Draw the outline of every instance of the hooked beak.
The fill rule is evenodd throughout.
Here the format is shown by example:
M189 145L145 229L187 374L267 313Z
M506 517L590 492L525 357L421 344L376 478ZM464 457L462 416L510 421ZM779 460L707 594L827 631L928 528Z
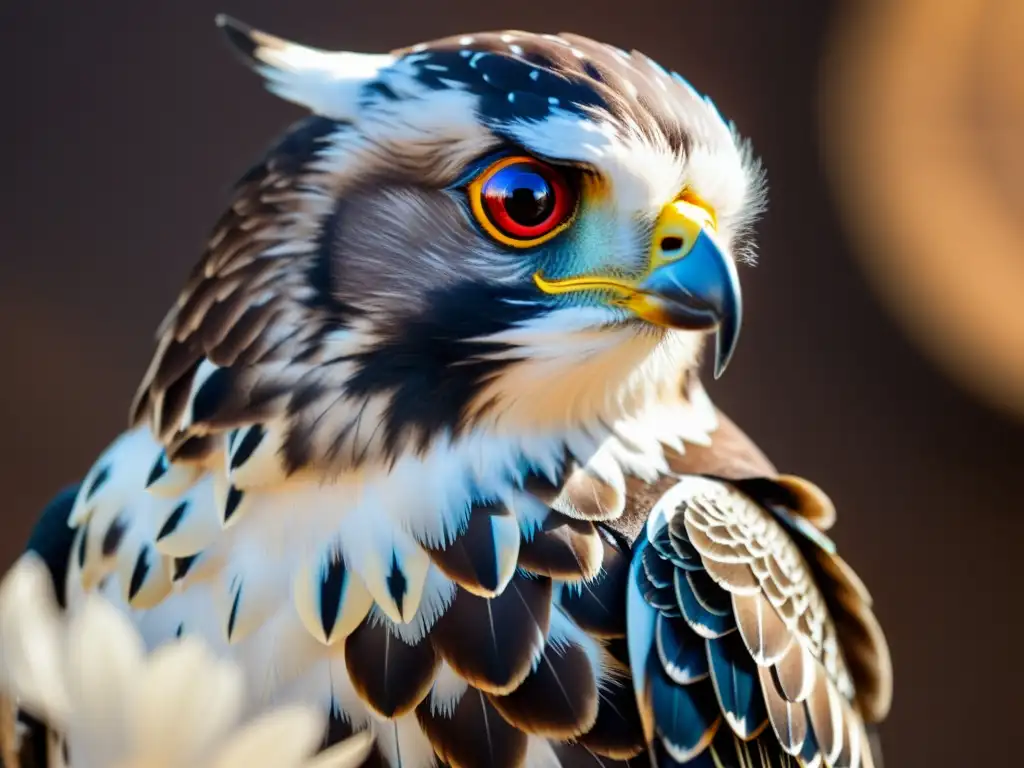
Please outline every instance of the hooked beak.
M716 379L724 373L737 344L742 317L742 303L738 276L734 262L718 245L715 238L716 221L711 208L693 194L686 195L666 205L659 216L652 238L647 273L635 281L616 277L582 276L550 281L538 273L533 278L540 289L550 295L589 290L605 290L613 293L612 304L631 310L636 317L663 327L687 330L717 331L714 375Z
M738 275L733 260L723 252L713 237L714 219L705 208L686 201L677 201L665 207L656 226L651 247L651 270L636 286L636 292L624 302L637 316L661 326L689 330L716 330L715 378L720 377L727 367L737 344L742 318L742 302Z

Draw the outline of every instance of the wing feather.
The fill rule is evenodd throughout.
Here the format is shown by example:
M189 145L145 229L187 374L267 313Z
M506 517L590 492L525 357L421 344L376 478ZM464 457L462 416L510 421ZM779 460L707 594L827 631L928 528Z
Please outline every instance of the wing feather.
M655 739L653 755L659 765L686 764L716 766L774 765L839 766L855 768L868 763L865 722L887 706L889 674L887 648L870 608L868 592L820 533L832 522L834 511L823 493L799 478L788 477L779 485L766 478L733 483L711 477L684 476L656 505L635 550L628 625L637 635L630 643L630 662L647 729ZM713 694L717 712L728 726L713 734L702 728L709 716L688 711L699 689ZM703 738L685 738L675 719L685 710ZM665 592L670 570L680 619L673 617ZM785 508L783 504L806 505L811 533L796 523L802 510ZM707 675L694 659L693 646L705 649Z

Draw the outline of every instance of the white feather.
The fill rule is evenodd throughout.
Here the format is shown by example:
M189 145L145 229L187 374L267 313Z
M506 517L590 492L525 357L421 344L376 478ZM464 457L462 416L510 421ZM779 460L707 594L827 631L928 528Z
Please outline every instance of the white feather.
M181 557L193 555L211 544L221 532L220 516L214 499L213 476L207 475L177 497L166 497L167 504L154 511L156 532L165 534L154 541L157 550L166 556ZM187 505L172 530L167 524L170 517L183 504Z
M372 726L378 747L390 765L402 768L429 768L435 765L435 755L428 739L419 725L415 713L410 713L394 720L388 721L374 719Z
M262 64L256 68L266 80L268 89L285 99L306 107L315 113L341 120L351 119L358 113L360 88L375 78L381 69L388 67L395 61L393 56L385 54L366 54L347 52L329 52L291 42L254 30L249 34L256 47L252 55ZM227 21L221 17L218 21L222 26Z
M383 622L391 633L411 645L418 643L426 634L451 603L456 595L456 585L437 568L431 564L427 572L419 605L415 613L408 622L395 622L377 605L370 610L374 621Z
M529 737L524 765L530 768L562 768L562 764L555 753L551 742L547 739L535 736Z
M436 675L429 697L429 703L431 714L436 716L440 715L450 718L454 713L455 709L468 688L468 683L449 666L446 662L442 662Z

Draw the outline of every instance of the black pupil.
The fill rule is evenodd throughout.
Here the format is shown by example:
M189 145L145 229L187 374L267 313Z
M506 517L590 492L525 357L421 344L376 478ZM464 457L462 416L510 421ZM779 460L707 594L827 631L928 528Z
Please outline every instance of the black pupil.
M532 227L543 223L552 213L555 203L554 193L549 181L537 171L528 167L511 166L498 172L487 184L486 195L500 204L507 216L515 223L527 227Z

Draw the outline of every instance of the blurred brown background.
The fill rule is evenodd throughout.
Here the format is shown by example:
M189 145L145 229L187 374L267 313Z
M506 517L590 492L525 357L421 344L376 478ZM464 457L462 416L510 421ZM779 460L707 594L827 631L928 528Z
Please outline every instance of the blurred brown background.
M270 97L228 54L212 24L214 12L225 11L276 33L319 46L378 51L460 31L505 27L575 31L641 50L685 74L752 138L768 167L773 204L760 229L762 265L745 271L748 321L733 367L711 392L784 469L809 476L829 490L841 508L836 538L873 591L896 658L896 700L885 734L888 765L950 767L1008 763L1024 705L1020 628L1024 533L1019 481L1024 455L1024 130L1024 4L1013 0L949 0L740 2L568 0L505 4L475 0L234 0L51 2L0 3L0 69L4 74L0 232L0 405L5 431L0 456L6 523L0 546L0 566L14 559L37 510L58 486L79 476L125 422L128 401L148 359L152 333L200 249L229 184L298 111Z

